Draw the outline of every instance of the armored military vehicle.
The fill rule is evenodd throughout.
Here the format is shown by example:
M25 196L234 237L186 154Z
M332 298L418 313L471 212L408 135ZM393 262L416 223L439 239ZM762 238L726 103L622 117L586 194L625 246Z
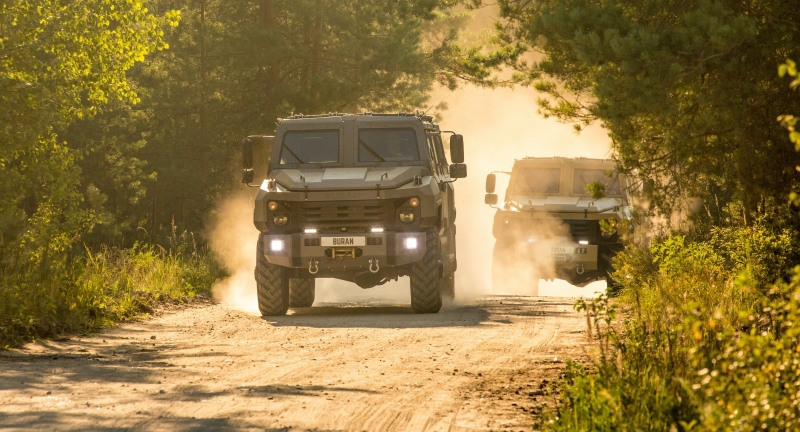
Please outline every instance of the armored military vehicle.
M537 295L539 279L562 279L580 287L597 280L607 279L610 288L615 285L609 273L613 272L612 259L623 247L622 237L626 234L633 216L626 176L618 173L613 160L578 158L527 158L515 161L511 172L506 172L510 177L503 204L497 207L493 225L493 235L496 240L493 252L492 283L497 291L511 284L529 286L532 293ZM499 202L496 193L496 173L487 175L485 203L494 206Z
M350 115L333 113L319 116L296 115L279 121L274 137L253 136L243 141L243 182L260 187L255 203L254 222L260 233L257 243L257 264L255 270L259 309L263 315L283 315L291 307L309 307L314 303L316 278L335 278L352 282L363 288L370 288L404 276L410 276L411 306L416 313L435 313L440 309L443 297L454 297L454 274L457 268L456 251L456 215L453 181L466 176L463 136L441 130L431 116L407 113ZM445 155L442 134L449 134L450 165Z

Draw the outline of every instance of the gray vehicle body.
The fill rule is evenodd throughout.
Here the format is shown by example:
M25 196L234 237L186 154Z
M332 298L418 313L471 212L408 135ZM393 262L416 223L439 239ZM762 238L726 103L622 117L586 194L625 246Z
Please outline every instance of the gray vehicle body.
M308 279L327 277L354 282L364 289L409 274L409 265L422 259L425 254L425 230L436 226L442 251L438 265L442 274L452 274L457 268L455 248L455 202L450 167L446 158L439 128L430 117L405 114L391 115L332 115L281 119L273 139L267 169L261 182L254 209L254 224L262 234L260 238L268 263L286 268L289 278ZM365 159L366 150L361 141L364 136L375 136L371 145L382 146L381 135L385 130L387 134L401 134L408 144L415 139L418 156L407 160L378 160L372 156ZM338 155L316 163L306 163L301 158L307 156L289 154L283 144L297 137L314 138L308 131L325 131L322 135L331 140L327 149L321 149L332 154L333 137L338 136ZM406 223L399 221L399 213L413 213L413 221ZM289 222L281 226L275 224L287 217ZM413 198L418 199L418 206L412 207Z
M611 286L612 259L623 247L622 239L630 225L633 215L626 175L616 173L616 163L612 160L580 158L537 158L527 157L514 163L504 201L498 208L494 218L493 233L496 240L495 260L504 259L498 250L513 250L513 259L540 265L523 267L534 269L542 279L562 279L580 287L596 280L607 279ZM594 200L586 189L586 184L598 181L605 186L605 196ZM487 178L487 204L497 204L497 197Z

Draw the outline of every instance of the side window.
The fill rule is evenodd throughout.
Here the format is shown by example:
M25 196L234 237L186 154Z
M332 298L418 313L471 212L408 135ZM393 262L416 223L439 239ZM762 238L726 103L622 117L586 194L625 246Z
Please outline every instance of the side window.
M439 163L439 166L443 173L449 173L449 168L447 158L446 158L441 137L440 135L435 135L434 138L435 150L437 155L437 159Z
M434 173L441 174L439 169L439 165L435 149L435 144L433 136L429 135L427 137L428 148L431 166L431 168Z

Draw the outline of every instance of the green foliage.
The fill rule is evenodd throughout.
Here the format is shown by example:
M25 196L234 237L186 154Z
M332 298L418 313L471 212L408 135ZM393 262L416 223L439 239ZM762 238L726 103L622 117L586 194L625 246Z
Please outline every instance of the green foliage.
M116 249L104 248L98 252L86 251L86 255L72 262L68 271L53 272L30 279L28 275L8 275L0 280L0 347L13 346L35 339L73 332L88 332L124 319L132 319L150 311L157 302L170 300L185 301L200 293L210 295L211 284L224 274L210 252L196 247L193 236L186 233L174 237L170 250L155 246L137 245L130 249Z
M515 68L545 96L540 101L542 113L584 126L598 120L609 131L617 158L625 170L653 182L650 204L668 214L684 197L698 197L723 206L738 201L749 215L755 213L762 197L783 197L800 184L796 168L800 160L774 120L779 114L799 112L800 104L771 69L754 65L777 65L796 53L796 45L789 42L800 37L800 21L793 19L798 5L780 0L743 3L731 0L704 0L692 2L644 2L637 0L547 0L541 1L499 0L503 20L496 42L502 52L535 52L535 63L525 63L522 56L510 56L505 65Z
M794 143L796 152L800 152L800 131L796 131L797 118L791 115L786 114L778 117L780 124L788 130L790 140ZM800 87L800 77L798 77L797 67L794 61L787 59L786 63L779 65L779 76L783 77L787 75L794 78L790 84L790 88L794 90ZM800 207L800 194L793 190L790 194L790 200L795 207ZM800 164L794 168L800 173Z
M776 229L761 220L751 226L715 230L703 239L691 240L682 234L656 240L651 248L643 249L631 247L615 259L615 279L623 286L620 303L628 312L618 322L619 306L602 297L592 302L579 301L575 308L587 314L588 335L597 341L593 368L585 369L573 364L568 367L562 390L562 404L550 423L553 430L751 430L764 427L768 430L794 430L800 417L800 395L796 388L800 374L797 321L800 308L800 266L791 271L792 264L798 262L798 233L785 229Z
M171 11L159 16L149 13L140 1L116 0L91 0L76 2L45 0L35 2L12 0L0 4L0 104L3 108L0 123L0 222L0 277L33 271L37 267L65 267L66 252L96 221L93 211L85 205L78 164L82 154L71 149L58 134L58 130L77 120L95 115L110 101L137 102L137 97L126 76L126 72L150 53L166 48L162 27L178 25L179 12Z
M585 187L586 191L590 193L592 199L597 200L602 199L605 195L605 185L599 181L593 181L595 182L588 183Z

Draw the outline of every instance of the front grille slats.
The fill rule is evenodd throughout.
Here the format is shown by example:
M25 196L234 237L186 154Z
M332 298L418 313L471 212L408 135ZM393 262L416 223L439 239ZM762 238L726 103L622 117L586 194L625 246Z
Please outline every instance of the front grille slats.
M349 202L344 206L342 202L322 203L301 203L296 210L296 220L303 224L329 226L350 226L369 223L389 222L393 220L394 209L391 202L376 203L372 201L366 202Z

